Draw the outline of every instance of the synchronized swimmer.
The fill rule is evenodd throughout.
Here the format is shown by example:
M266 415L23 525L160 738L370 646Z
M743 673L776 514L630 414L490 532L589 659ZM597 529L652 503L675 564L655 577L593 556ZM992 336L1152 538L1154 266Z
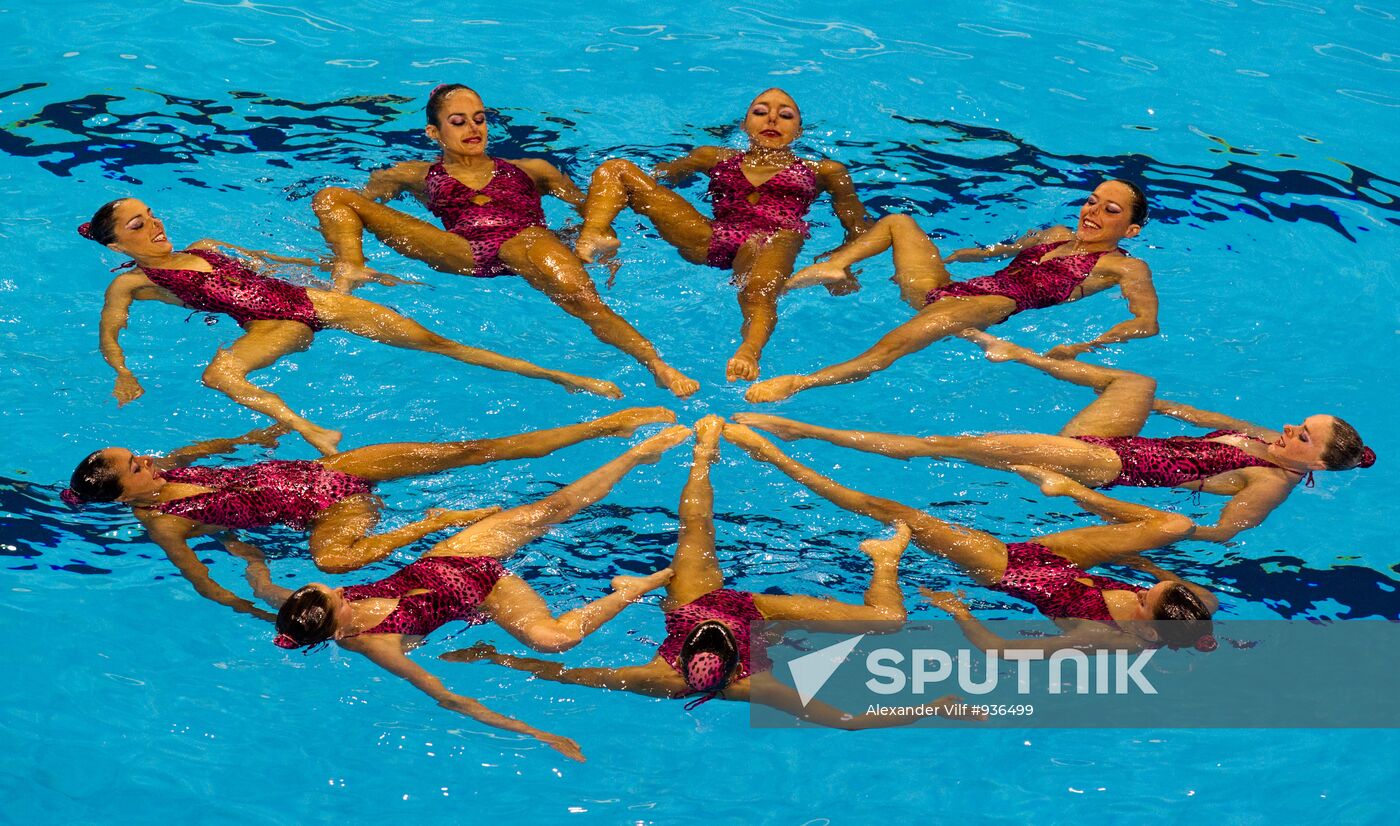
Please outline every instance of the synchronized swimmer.
M581 261L545 225L540 194L549 194L582 211L586 196L568 176L543 159L506 160L488 156L489 126L484 103L474 90L456 83L435 87L428 100L426 133L442 150L438 161L406 162L372 174L366 187L358 192L341 188L325 188L314 197L313 206L341 277L366 281L379 275L365 267L363 233L366 229L396 251L443 272L479 278L517 273L568 313L587 323L598 339L623 351L650 370L659 384L682 399L696 392L700 384L666 363L648 340L604 303ZM407 193L419 199L443 222L443 229L382 204Z
M162 222L146 204L132 197L105 203L78 233L132 259L133 269L118 276L107 289L100 324L100 350L117 375L114 394L121 405L139 398L145 391L127 365L119 340L134 300L151 300L230 316L245 329L240 339L219 351L204 372L203 383L251 409L269 416L301 435L323 455L335 453L342 433L314 424L290 409L280 397L248 381L248 373L267 368L287 355L308 349L317 330L334 328L400 348L437 353L462 362L555 382L573 391L582 390L617 399L622 392L611 383L538 367L532 363L453 342L384 306L337 291L303 287L259 273L252 268L260 256L250 251L212 240L200 240L183 251L175 251ZM241 260L218 251L220 247L236 250L248 257Z
M177 252L151 208L131 196L104 205L78 232L133 260L106 291L99 350L118 375L114 394L122 406L143 394L118 342L133 300L154 300L232 317L244 330L204 371L204 384L278 423L235 438L204 441L154 458L111 446L82 459L62 497L72 507L105 502L126 505L199 595L275 624L277 646L309 650L333 642L406 680L449 710L544 743L573 759L583 759L578 743L495 712L458 693L406 655L446 623L496 623L526 648L549 654L570 649L643 595L662 588L667 635L646 664L583 669L501 652L485 642L441 656L448 661L493 663L553 681L702 703L713 698L769 705L804 720L846 730L905 725L930 716L927 707L902 714L855 714L801 697L778 680L752 623L764 620L847 623L875 633L900 628L907 616L899 569L909 544L955 564L975 583L1027 602L1062 629L1057 637L1006 640L975 619L959 591L920 589L933 607L952 615L969 639L984 650L1214 648L1215 595L1148 560L1143 554L1186 539L1224 542L1261 523L1313 471L1370 467L1376 456L1350 424L1333 415L1315 415L1279 431L1156 397L1156 381L1141 374L1075 361L1084 353L1157 333L1157 300L1148 266L1120 248L1147 223L1148 197L1131 181L1108 179L1087 196L1076 225L1030 232L1016 242L943 254L907 215L888 215L872 223L843 164L793 154L803 116L790 94L770 88L752 99L743 122L747 150L704 145L647 173L629 160L610 158L594 171L586 194L548 160L492 158L486 105L470 87L444 83L428 96L426 132L441 156L374 172L363 190L324 188L312 201L331 255L331 289L305 287L269 276L268 263L320 265L207 240ZM557 616L541 596L502 565L526 545L603 498L636 467L654 463L693 434L666 407L633 408L576 424L497 438L380 444L340 451L341 432L309 422L247 376L309 346L316 331L332 329L617 399L619 387L452 342L388 308L348 294L365 282L414 283L368 268L362 244L366 229L396 251L442 272L480 278L516 273L607 342L644 365L661 387L684 399L700 384L664 361L649 341L603 302L585 266L599 263L616 275L622 243L612 224L630 206L690 262L733 271L743 320L739 345L725 367L728 381L756 381L784 291L819 285L839 296L859 288L852 266L889 249L901 295L918 313L855 359L818 370L754 383L745 398L770 403L810 388L858 381L944 337L971 339L995 362L1016 361L1098 394L1056 434L902 435L840 429L754 412L700 418L671 564L647 576L614 576L608 594ZM730 589L716 556L712 470L723 438L842 508L892 526L895 535L858 545L874 566L862 601ZM843 485L790 457L752 428L789 440L814 439L898 459L950 459L1018 473L1050 497L1067 497L1108 523L1009 541ZM379 483L493 462L537 458L591 439L631 436L651 424L663 427L599 468L549 495L513 508L431 509L418 521L376 534ZM1020 312L1063 304L1114 287L1123 292L1131 317L1090 340L1038 354L984 332ZM339 574L387 560L399 549L451 527L460 531L377 581L342 587L314 583L290 590L275 583L263 553L235 533L274 525L306 531L310 557L319 570ZM1122 486L1184 488L1231 497L1213 525L1094 491ZM253 596L278 609L274 615L216 582L189 543L211 534L243 562ZM808 231L807 212L823 191L846 234L844 245L793 274ZM272 448L292 430L323 454L314 461L271 460L241 465L194 464L249 444ZM579 211L584 224L572 250L545 225L541 196L554 195ZM1213 431L1199 437L1146 438L1139 434L1153 411ZM708 218L665 185L708 174L714 217ZM1015 256L994 275L952 282L947 263ZM443 223L443 230L384 204L406 193L418 198ZM1155 581L1144 585L1090 572L1106 563L1134 568ZM946 717L956 697L931 703Z
M850 241L870 229L870 222L846 168L834 160L807 161L794 155L789 146L801 135L802 119L796 102L785 91L769 88L751 102L742 126L750 144L746 152L717 146L699 146L681 159L661 164L650 175L623 158L604 161L593 174L576 251L585 262L610 259L621 245L611 226L625 206L648 218L662 236L690 262L733 271L743 318L741 343L725 369L728 381L758 379L760 357L777 324L777 302L809 231L804 217L821 192L829 193L833 210ZM698 172L708 174L714 217L710 220L661 182L680 184Z
M860 381L940 339L1000 324L1015 314L1070 302L1118 286L1133 316L1085 343L1060 345L1046 354L1056 358L1069 358L1113 344L1158 334L1158 301L1148 265L1127 255L1119 243L1138 235L1147 219L1148 206L1145 194L1133 183L1113 179L1097 186L1080 209L1078 224L1074 230L1062 225L1028 233L1015 242L954 251L946 257L909 216L891 214L880 219L873 230L835 251L825 262L812 265L793 276L790 289L821 283L831 285L851 282L850 266L889 249L893 255L896 281L904 301L916 309L918 315L883 336L874 346L853 359L806 374L775 377L751 386L745 398L753 403L778 402L806 389ZM1011 263L993 275L955 283L945 264L961 261L979 261L1015 255Z

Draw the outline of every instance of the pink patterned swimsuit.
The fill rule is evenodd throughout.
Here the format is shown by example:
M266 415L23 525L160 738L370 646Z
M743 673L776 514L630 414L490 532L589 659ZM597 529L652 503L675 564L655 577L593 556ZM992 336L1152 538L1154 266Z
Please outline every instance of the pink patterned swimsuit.
M750 623L765 619L755 606L752 594L725 589L716 589L665 615L667 635L657 652L678 674L684 674L680 658L685 641L695 627L706 621L717 620L724 622L732 633L737 644L739 663L733 682L747 677L753 672L771 669L772 665L762 645L752 645Z
M788 230L807 236L810 229L804 219L818 192L815 174L806 162L796 161L756 187L745 176L742 170L743 154L739 153L713 166L710 172L709 192L713 205L712 235L705 264L722 269L730 269L741 246L755 234L770 235L780 230Z
M317 462L275 460L244 466L212 467L181 467L163 471L161 476L167 481L208 487L214 490L154 505L152 510L206 524L238 529L256 529L283 523L298 530L307 530L324 509L337 502L355 495L371 493L373 484L361 478L329 469Z
M1233 445L1212 439L1227 435L1246 435L1236 431L1216 430L1202 437L1179 436L1169 438L1077 436L1077 440L1113 450L1119 457L1122 467L1116 479L1104 486L1173 487L1207 479L1218 474L1249 467L1279 467L1272 462L1255 456Z
M1005 267L994 274L951 283L928 293L925 306L946 297L1003 296L1016 302L1015 312L1048 307L1068 301L1107 251L1075 254L1041 261L1043 256L1066 242L1062 241L1032 246L1022 251Z
M1149 589L1111 578L1090 574L1044 546L1031 542L1021 542L1006 545L1007 562L1003 578L992 588L1030 603L1049 619L1085 619L1115 624L1102 593L1106 590L1123 590L1139 593ZM1088 579L1090 584L1079 581Z
M345 587L343 598L351 602L371 598L397 598L399 602L390 614L376 626L362 633L390 633L425 636L445 624L458 620L475 626L489 622L491 618L478 607L487 598L498 581L507 575L499 559L483 557L432 556L421 558L387 577L372 583ZM425 589L426 593L412 594L408 592Z
M192 309L229 315L242 327L255 320L296 321L316 331L326 327L318 318L306 288L256 273L243 262L217 252L198 249L190 249L183 252L202 258L214 268L212 272L182 269L141 268L148 279L177 297L184 304Z
M441 162L431 165L426 177L426 203L429 210L441 220L446 230L468 240L475 265L473 275L477 277L494 277L507 273L508 269L499 258L499 248L525 228L546 225L540 195L532 179L515 165L500 159L493 159L494 168L491 180L479 190L470 188L449 174Z

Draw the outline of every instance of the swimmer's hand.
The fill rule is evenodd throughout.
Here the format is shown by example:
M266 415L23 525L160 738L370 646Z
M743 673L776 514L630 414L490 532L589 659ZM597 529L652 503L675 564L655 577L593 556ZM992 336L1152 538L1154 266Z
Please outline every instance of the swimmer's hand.
M569 738L555 735L542 733L536 737L543 743L549 746L570 759L580 762L587 762L578 743Z
M934 607L946 612L954 617L970 615L970 610L965 603L966 592L962 590L954 591L934 591L926 587L921 587L920 592L930 603Z
M972 260L977 260L974 256L974 254L982 251L976 248L965 248L952 251L942 258L945 263L954 263Z
M1105 345L1089 343L1059 345L1047 351L1044 355L1048 358L1071 360L1075 359L1082 354L1102 349Z
M378 271L362 265L354 265L343 263L336 263L331 266L335 292L349 293L363 284L372 282L387 286L410 285L425 285L426 282L402 278Z
M585 264L601 264L608 269L610 275L605 285L610 288L614 285L617 273L622 263L615 258L621 242L609 227L589 227L585 225L580 230L574 248L576 256Z
M119 407L135 400L144 394L144 389L140 383L130 371L122 371L117 374L113 395L117 399Z
M491 643L479 642L469 647L448 652L441 654L439 658L445 661L467 663L493 659L499 655L498 651Z
M280 423L251 431L239 438L244 444L257 445L269 448L276 448L281 437L292 431L290 427Z

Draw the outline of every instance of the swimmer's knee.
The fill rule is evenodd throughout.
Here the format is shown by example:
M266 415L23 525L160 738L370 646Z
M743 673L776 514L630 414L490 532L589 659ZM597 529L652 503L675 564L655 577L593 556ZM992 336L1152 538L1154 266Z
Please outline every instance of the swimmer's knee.
M201 382L208 388L222 391L232 386L239 379L237 364L234 359L221 353L216 355L201 375Z
M318 214L346 204L358 194L350 190L342 187L326 187L317 192L313 197L312 204L313 211Z
M600 164L595 171L594 175L614 178L621 177L629 173L641 173L642 171L637 165L629 160L621 158L611 158Z
M918 230L922 232L917 223L911 216L900 213L894 213L882 217L876 222L891 230L908 229Z
M1181 514L1164 513L1159 516L1152 518L1152 527L1171 539L1167 540L1173 542L1183 540L1189 537L1195 532L1196 526L1193 520Z
M571 633L558 625L557 622L546 624L538 624L530 627L526 634L528 644L535 650L545 653L561 653L569 650L577 645L581 641L581 637L577 634Z

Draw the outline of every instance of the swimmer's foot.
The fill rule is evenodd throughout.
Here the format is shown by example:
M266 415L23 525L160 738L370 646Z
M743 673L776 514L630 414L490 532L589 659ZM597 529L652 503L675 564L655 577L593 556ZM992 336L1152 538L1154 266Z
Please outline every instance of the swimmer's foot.
M674 423L677 419L675 412L666 407L636 407L610 414L598 420L598 424L610 435L618 437L630 437L642 426L659 423Z
M579 259L586 263L599 263L607 261L613 258L620 247L620 241L610 228L595 229L585 225L581 231L575 244L575 253Z
M695 423L695 429L697 440L695 451L696 459L708 458L713 459L718 452L718 443L725 424L724 420L716 415L707 415Z
M743 381L752 381L757 379L759 374L759 355L746 345L741 345L729 361L726 368L726 378L728 382Z
M858 549L878 564L887 563L898 563L910 543L911 531L906 523L900 521L895 523L896 532L894 537L887 539L872 539L861 542Z
M571 393L584 392L615 400L623 398L623 392L614 382L584 377L571 377L558 382Z
M1033 352L1006 340L995 337L983 331L970 328L957 335L976 344L983 349L989 361L1000 363L1019 359Z
M690 378L674 368L664 363L651 367L657 384L680 398L684 399L695 393L700 387L699 382Z
M739 424L725 423L723 427L723 437L728 441L743 449L756 459L762 461L770 461L774 458L780 456L780 451L770 442L750 428Z
M426 517L430 519L439 520L444 527L466 527L504 510L501 506L490 506L485 508L465 510L458 510L439 508L431 508L426 511Z
M612 591L623 596L630 603L645 594L662 587L668 584L674 575L673 569L668 567L646 576L618 576L613 578L611 582Z
M768 403L782 401L801 391L806 380L805 376L793 374L771 378L754 384L745 395L745 399L752 403Z
M656 462L663 454L684 442L693 433L689 427L681 426L675 426L662 431L657 434L634 446L628 452L641 464L650 464Z
M783 285L784 292L821 285L837 294L832 288L855 283L855 290L860 288L849 269L827 262L820 262L808 266L793 274Z
M1031 482L1037 484L1044 495L1053 497L1062 496L1068 496L1079 485L1075 481L1057 472L1041 467L1029 465L1012 465L1011 470Z
M769 432L774 436L785 441L791 441L809 437L816 429L812 425L773 415L748 412L740 412L733 416L734 422Z
M300 435L314 448L324 456L328 456L338 452L338 445L343 437L342 432L313 425L308 422L304 426L292 428Z

